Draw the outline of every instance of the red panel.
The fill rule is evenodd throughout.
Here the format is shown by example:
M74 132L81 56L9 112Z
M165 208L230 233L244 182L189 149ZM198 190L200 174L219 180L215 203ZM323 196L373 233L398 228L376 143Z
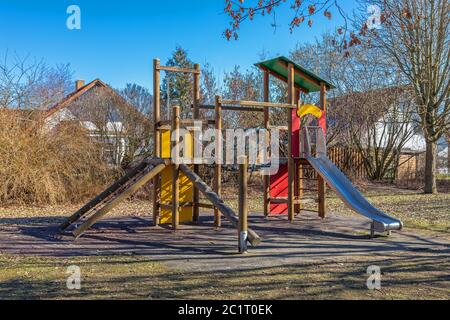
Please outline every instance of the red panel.
M279 172L275 175L271 176L271 181L270 196L271 199L278 198L287 198L288 194L288 179L287 164L282 164L284 165L280 165ZM271 204L270 209L270 215L282 215L288 213L288 208L287 204Z
M319 126L323 129L325 137L326 137L327 133L327 116L325 111L324 111L321 118L320 118L318 122L319 122Z
M281 165L277 174L271 177L270 197L271 199L282 198L288 198L288 168L287 164L283 164L285 165ZM300 127L301 121L297 114L297 110L294 109L292 112L292 131L293 157L300 157ZM288 212L288 208L287 204L271 204L270 209L270 215L286 215Z
M293 108L292 115L292 149L293 157L300 157L300 130L301 120L297 115L297 110Z

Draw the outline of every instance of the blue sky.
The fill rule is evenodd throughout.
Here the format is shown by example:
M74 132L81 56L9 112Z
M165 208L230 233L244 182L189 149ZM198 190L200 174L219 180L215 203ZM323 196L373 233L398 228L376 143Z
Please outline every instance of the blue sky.
M93 1L83 0L1 0L0 5L0 57L4 56L6 51L15 52L22 56L29 55L44 59L48 64L69 63L75 73L75 77L89 81L97 77L119 88L130 81L151 88L151 69L153 57L159 57L164 64L177 44L188 50L192 60L202 64L208 61L219 75L237 65L247 68L257 61L260 53L264 51L273 56L280 54L288 54L298 42L310 42L328 30L333 30L342 22L337 18L330 22L323 17L317 18L312 30L305 26L291 34L287 26L290 14L288 9L278 12L277 17L279 27L275 34L271 25L273 18L258 19L253 23L243 25L239 40L229 42L221 35L227 26L228 21L223 12L224 0L169 0L163 1L145 0L112 1L100 0ZM68 30L66 26L67 7L73 4L80 6L82 15L82 30ZM352 1L343 1L345 8L350 11L356 6Z

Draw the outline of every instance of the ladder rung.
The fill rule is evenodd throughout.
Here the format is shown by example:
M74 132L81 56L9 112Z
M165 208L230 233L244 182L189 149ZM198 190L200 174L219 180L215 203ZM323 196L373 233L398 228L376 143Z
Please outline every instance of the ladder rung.
M172 205L166 204L160 204L160 206L158 206L162 209L167 210L172 210Z
M288 127L286 126L269 126L268 129L271 130L277 130L284 131L288 131Z
M319 190L317 189L303 188L298 189L301 191L319 192Z
M288 203L288 199L286 198L273 198L268 200L270 201L269 202L273 204L286 204ZM312 199L295 199L294 201L293 199L293 204L299 205L297 204L306 204L315 202L318 200Z

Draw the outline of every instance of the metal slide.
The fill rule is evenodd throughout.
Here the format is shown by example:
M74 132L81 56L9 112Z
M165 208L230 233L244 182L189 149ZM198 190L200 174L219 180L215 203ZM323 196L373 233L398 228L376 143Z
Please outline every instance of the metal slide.
M402 222L399 220L389 216L369 203L363 195L355 188L351 182L332 162L328 157L321 155L317 157L308 156L307 159L314 168L324 179L327 183L337 194L347 206L356 212L372 220L373 220L372 229L372 237L375 232L388 232L394 230L401 230L403 226Z

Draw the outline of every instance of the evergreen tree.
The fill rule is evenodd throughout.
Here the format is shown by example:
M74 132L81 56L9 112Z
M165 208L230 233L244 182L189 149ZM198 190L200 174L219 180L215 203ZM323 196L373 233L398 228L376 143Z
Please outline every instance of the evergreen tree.
M178 104L181 108L181 114L182 118L191 118L192 116L191 104L193 103L193 74L168 72L165 76L162 82L161 95L162 93L162 117L169 120L171 116L171 107ZM166 64L167 66L191 69L194 68L193 62L189 59L187 50L186 50L179 46L177 46L171 57Z

